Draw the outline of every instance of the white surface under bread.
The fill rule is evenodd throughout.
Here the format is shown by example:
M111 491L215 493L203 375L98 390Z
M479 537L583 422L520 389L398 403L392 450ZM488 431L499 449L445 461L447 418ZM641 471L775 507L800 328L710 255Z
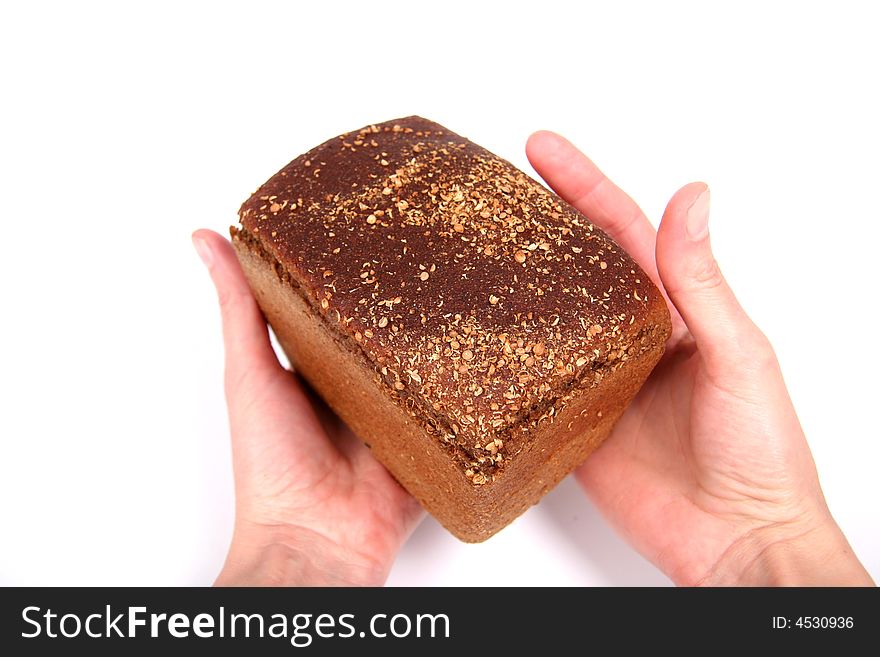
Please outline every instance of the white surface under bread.
M441 22L426 5L388 1L376 14L319 3L277 5L270 14L252 5L231 9L214 3L149 6L59 4L50 12L24 2L4 8L0 36L4 100L0 125L0 202L9 232L0 265L4 291L0 300L0 584L208 584L224 559L232 524L231 472L222 384L220 325L213 290L190 244L190 231L204 225L223 231L255 185L323 138L371 121L417 113L436 119L529 171L522 147L530 130L552 128L576 142L657 221L670 194L687 181L703 179L712 186L712 247L743 304L774 343L812 449L831 509L872 576L880 581L878 517L880 445L876 425L878 354L875 344L880 142L876 26L852 3L738 3L727 8L705 3L505 3L446 3ZM462 545L428 518L404 549L391 575L391 584L472 584L472 563L494 563L481 572L480 584L663 584L667 580L616 537L570 479L509 528L483 545Z

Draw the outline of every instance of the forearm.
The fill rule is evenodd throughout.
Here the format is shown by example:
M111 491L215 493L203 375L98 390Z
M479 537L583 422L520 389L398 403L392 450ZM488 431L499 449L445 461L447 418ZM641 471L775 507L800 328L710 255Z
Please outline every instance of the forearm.
M829 516L819 524L808 528L770 526L753 531L732 546L713 569L699 584L707 586L873 586L874 582L854 553L834 520Z

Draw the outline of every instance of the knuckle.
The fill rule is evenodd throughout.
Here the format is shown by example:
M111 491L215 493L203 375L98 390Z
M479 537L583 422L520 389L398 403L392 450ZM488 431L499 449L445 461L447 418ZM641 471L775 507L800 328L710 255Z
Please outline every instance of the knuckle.
M641 217L640 211L632 210L630 212L624 213L616 217L612 223L611 228L616 232L620 233L625 232L637 222Z
M603 229L610 233L613 237L620 238L628 233L644 219L644 215L638 206L629 208L625 211L613 217Z
M749 321L744 325L732 327L716 350L715 359L721 366L717 369L726 385L733 381L746 381L751 382L762 379L778 369L778 361L774 350L768 338L753 324Z
M235 295L228 288L218 289L218 301L220 306L222 310L227 310L235 305Z
M258 402L263 396L265 392L273 382L274 372L270 369L242 365L237 363L228 363L226 369L224 377L224 385L227 398L238 407L245 409Z
M740 338L743 343L747 345L747 349L752 355L752 360L764 367L776 366L777 362L777 357L774 349L770 341L764 333L756 326L751 324L746 334Z
M250 294L235 288L225 288L218 290L218 299L221 310L224 316L232 315L248 305L252 300Z
M709 290L720 287L723 283L724 279L719 266L714 257L710 257L699 260L693 267L691 271L691 280L693 285L702 289Z

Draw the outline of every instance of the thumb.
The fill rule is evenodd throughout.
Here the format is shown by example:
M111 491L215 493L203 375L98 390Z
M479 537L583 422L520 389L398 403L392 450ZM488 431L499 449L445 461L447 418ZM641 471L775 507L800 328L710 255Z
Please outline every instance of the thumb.
M267 482L267 472L279 469L289 471L294 460L301 468L297 471L304 477L315 472L325 472L329 463L338 456L331 442L318 439L323 435L320 422L296 377L281 366L270 343L266 322L255 299L233 248L227 239L212 231L199 229L192 236L194 247L206 266L216 288L221 312L225 357L225 388L232 440L233 468L239 500L250 500L255 487Z
M226 362L225 384L228 396L236 397L245 380L251 380L254 375L272 374L281 367L269 340L266 323L256 302L230 242L213 231L201 229L192 234L193 245L209 272L217 292L221 312Z
M696 341L698 348L710 367L714 365L726 369L745 351L764 346L766 339L745 313L723 276L711 250L708 227L710 192L705 183L690 183L678 191L669 202L659 227L656 248L656 258L659 272L664 288Z

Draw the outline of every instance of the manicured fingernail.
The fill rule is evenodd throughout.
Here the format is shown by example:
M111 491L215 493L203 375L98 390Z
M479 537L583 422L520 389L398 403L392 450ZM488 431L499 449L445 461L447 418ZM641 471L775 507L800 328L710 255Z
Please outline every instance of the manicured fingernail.
M193 237L192 239L194 247L205 266L209 268L212 266L214 257L210 246L207 241L199 237Z
M708 234L709 204L710 206L710 193L708 187L697 197L688 210L686 226L689 237L693 240L698 241L704 239Z

